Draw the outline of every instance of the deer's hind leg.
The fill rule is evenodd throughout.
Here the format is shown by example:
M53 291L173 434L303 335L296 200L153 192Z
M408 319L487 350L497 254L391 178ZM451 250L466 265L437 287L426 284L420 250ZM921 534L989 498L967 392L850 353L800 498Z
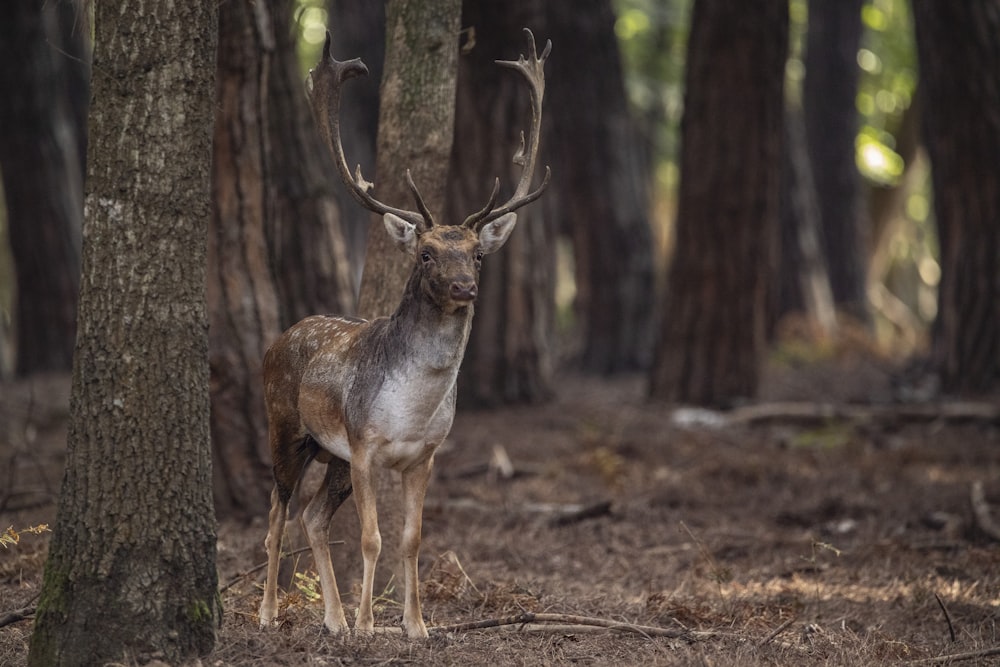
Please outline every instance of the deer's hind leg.
M271 508L269 513L268 530L265 545L268 561L263 598L259 611L259 621L261 629L267 627L275 620L277 613L277 583L282 539L287 518L289 500L305 469L316 455L319 446L308 436L302 436L296 439L292 429L283 430L272 423L270 434L275 484L271 494Z
M331 519L338 508L352 493L350 463L335 457L329 461L323 482L319 489L303 510L301 519L313 556L320 580L324 603L324 625L327 630L336 634L347 630L347 624L332 564L329 547L329 530Z

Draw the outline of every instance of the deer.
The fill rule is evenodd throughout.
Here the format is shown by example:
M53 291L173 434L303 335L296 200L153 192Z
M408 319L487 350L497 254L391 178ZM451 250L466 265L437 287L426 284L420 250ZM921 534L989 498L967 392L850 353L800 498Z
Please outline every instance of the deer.
M381 549L373 474L380 467L400 473L403 509L401 547L404 590L402 626L409 639L428 637L420 606L418 568L424 500L431 476L435 454L451 430L456 408L456 381L471 329L482 258L501 249L515 227L518 209L540 198L552 175L548 166L540 186L531 188L539 146L545 62L552 48L549 40L539 57L532 32L525 28L529 56L495 63L517 71L527 83L532 114L526 143L524 131L513 161L522 169L514 193L506 203L496 206L501 181L497 177L486 206L458 224L438 224L434 219L407 169L406 181L417 211L395 208L374 198L374 185L363 178L359 164L352 177L341 142L339 114L342 85L348 80L369 73L360 58L339 62L332 55L331 37L328 31L320 61L305 81L315 121L349 193L362 207L382 216L383 224L395 246L412 259L413 267L397 309L390 316L371 319L318 315L307 317L285 331L267 350L263 361L264 393L274 482L265 544L268 560L259 620L262 629L274 624L277 616L277 581L281 544L290 501L307 467L314 462L327 465L323 481L314 495L303 503L300 518L317 568L324 605L323 628L334 635L349 630L329 552L329 528L334 513L353 492L361 527L362 585L354 632L364 634L374 632L372 601L375 568Z

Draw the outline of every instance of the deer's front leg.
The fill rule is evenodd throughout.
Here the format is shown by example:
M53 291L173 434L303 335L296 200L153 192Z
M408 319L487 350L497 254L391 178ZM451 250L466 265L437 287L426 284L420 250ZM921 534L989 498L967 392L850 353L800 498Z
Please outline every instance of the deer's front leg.
M354 456L351 467L351 478L354 491L356 505L360 520L363 563L363 574L360 604L355 629L363 633L371 633L374 629L374 622L372 604L375 568L381 549L381 538L378 525L376 502L371 455L366 455Z
M433 464L433 456L426 461L418 464L402 472L402 485L404 508L404 524L401 549L402 554L405 591L403 619L404 628L409 638L426 638L428 634L422 615L419 594L418 559L421 537L423 504Z

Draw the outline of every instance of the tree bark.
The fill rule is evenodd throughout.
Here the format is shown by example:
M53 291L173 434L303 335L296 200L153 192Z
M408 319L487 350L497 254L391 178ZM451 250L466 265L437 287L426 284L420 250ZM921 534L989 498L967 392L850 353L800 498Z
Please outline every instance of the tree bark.
M281 328L286 328L307 316L319 313L353 313L355 296L347 243L342 227L340 209L335 189L339 179L329 152L316 130L306 98L296 50L297 32L293 23L294 2L290 0L268 0L266 4L273 24L275 47L267 88L268 141L271 157L267 180L269 211L266 221L266 234L279 305ZM341 198L347 205L353 207L353 200Z
M543 208L554 205L547 193L543 200L518 211L518 226L501 252L483 261L475 320L459 380L460 406L543 401L552 395L555 249L553 216L543 214ZM514 60L525 50L524 26L534 29L539 53L545 44L544 12L539 4L530 0L502 3L467 0L463 8L463 26L474 30L474 41L460 60L455 142L452 155L448 198L449 216L455 223L484 206L496 176L501 181L500 202L510 196L520 177L520 168L511 161L530 119L527 90L521 78L494 63L496 59ZM546 164L547 130L543 128L539 170Z
M715 406L754 395L766 338L766 306L776 252L782 149L783 85L788 36L788 6L783 0L760 0L736 4L725 0L695 0L686 71L685 109L682 124L681 176L675 255L669 270L663 318L651 381L653 398Z
M83 215L83 174L86 145L86 109L88 101L89 56L87 43L89 32L80 19L81 9L77 2L62 0L52 3L17 2L9 6L0 25L0 92L0 126L8 129L0 133L0 163L8 214L8 234L14 262L17 290L15 319L16 335L15 373L22 376L41 371L68 371L72 364L79 286L81 230Z
M80 315L73 373L66 469L29 655L30 665L86 665L159 659L176 664L211 650L221 610L218 602L210 470L207 320L205 295L206 233L210 215L209 186L216 21L214 5L202 3L143 2L124 7L109 2L95 5L96 33Z
M380 93L381 100L377 144L375 194L380 200L402 208L417 210L404 181L408 168L431 212L443 211L455 115L455 75L460 9L459 0L428 4L414 0L388 0L386 7L386 54ZM387 234L380 217L371 222L359 300L359 313L366 318L392 314L398 304L414 261L412 257L402 257Z
M855 161L855 145L860 119L856 106L859 74L857 55L862 33L861 10L864 0L837 1L810 0L803 97L807 141L819 208L822 239L834 302L843 311L864 322L870 319L867 303L867 266L868 224L861 179Z
M417 210L405 182L405 171L409 168L429 209L436 213L444 209L444 189L453 134L455 83L460 11L459 0L431 3L414 0L389 0L386 4L386 43L378 132L378 148L374 196L396 207ZM371 318L394 313L416 258L403 256L386 234L381 217L371 219L358 311L362 317ZM398 582L402 574L399 544L402 533L402 496L397 474L389 470L376 471L379 526L384 539L375 585L381 591L395 572ZM351 545L360 546L360 531L357 514L342 510L334 515L331 533ZM360 580L359 550L339 550L332 555L339 580ZM365 79L352 83L345 95L344 107L353 105L353 89L365 86ZM344 59L356 57L335 44L336 56ZM348 154L349 164L357 162Z
M339 52L349 57L360 57L372 73L383 72L385 59L385 3L381 1L359 3L353 0L330 0L329 5L329 29ZM370 83L361 84L355 83L349 95L349 104L342 105L341 116L342 143L350 166L361 165L365 174L372 174L376 160L376 148L380 104L378 87ZM337 200L346 204L340 210L349 249L354 285L359 286L363 267L369 230L372 220L371 214L360 206L356 206L340 179L333 176Z
M214 207L208 247L208 301L210 317L210 356L212 376L212 431L216 509L221 516L248 518L266 515L272 481L261 376L262 360L267 346L280 332L278 306L274 284L268 265L266 234L271 213L266 188L272 167L268 134L268 84L276 46L268 5L239 0L220 5L217 91L212 182Z
M653 242L647 214L650 207L646 166L627 104L614 25L615 17L609 0L588 0L574 3L546 2L551 39L558 47L558 55L552 59L547 93L551 160L559 165L549 197L557 199L556 222L573 240L577 293L576 312L584 339L580 362L585 370L604 374L648 367L652 353L653 297Z
M914 17L921 74L921 91L924 114L924 136L931 162L941 261L938 317L933 330L934 361L946 392L978 395L996 390L1000 384L1000 175L996 163L1000 150L1000 90L997 85L1000 57L996 35L1000 33L1000 3L996 0L972 0L962 3L944 3L913 0Z

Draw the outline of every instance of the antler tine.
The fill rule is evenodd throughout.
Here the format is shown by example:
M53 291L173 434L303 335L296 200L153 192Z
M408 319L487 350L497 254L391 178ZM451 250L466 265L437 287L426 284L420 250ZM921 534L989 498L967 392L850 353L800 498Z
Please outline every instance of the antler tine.
M428 229L434 226L433 216L424 201L419 191L412 178L411 172L408 168L406 171L406 182L414 197L418 210L422 216Z
M354 199L366 209L379 214L391 213L413 224L422 232L433 225L433 221L407 171L407 182L417 201L420 213L392 207L377 200L368 192L374 186L362 177L359 164L356 177L351 175L341 141L339 113L342 83L349 79L368 74L368 69L359 58L338 62L332 55L332 35L327 31L320 62L309 73L307 80L307 91L315 121L333 157L341 177Z
M496 178L490 197L485 207L479 211L468 216L462 224L463 227L477 228L477 224L482 220L492 211L498 195L500 187L500 179Z
M495 191L486 208L466 219L465 225L478 228L537 199L548 185L551 175L551 170L547 166L545 176L539 187L534 190L530 190L536 163L539 145L542 113L542 102L545 87L544 74L544 64L550 53L552 45L551 40L547 40L541 56L537 55L535 39L530 29L524 28L528 43L528 58L521 54L516 61L496 60L498 65L515 69L523 75L529 86L532 118L526 148L524 133L521 133L521 144L512 160L523 168L521 177L513 195L505 204L498 208L492 208L496 193Z

